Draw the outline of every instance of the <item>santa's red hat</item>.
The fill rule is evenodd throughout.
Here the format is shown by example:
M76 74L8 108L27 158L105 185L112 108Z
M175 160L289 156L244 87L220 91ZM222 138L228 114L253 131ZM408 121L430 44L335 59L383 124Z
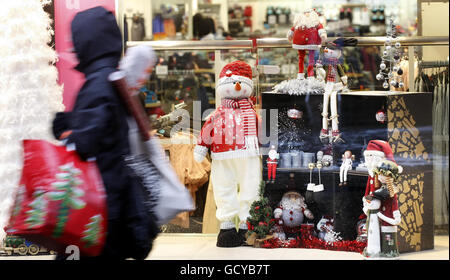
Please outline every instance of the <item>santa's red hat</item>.
M393 152L388 142L381 140L370 140L365 151L364 152L364 156L373 155L379 156L395 163L396 163ZM400 173L402 172L402 167L398 165L399 174Z
M252 73L252 69L250 65L242 61L235 61L225 65L220 73L219 78L217 85L218 86L228 83L232 83L237 81L248 84L249 86L253 88Z

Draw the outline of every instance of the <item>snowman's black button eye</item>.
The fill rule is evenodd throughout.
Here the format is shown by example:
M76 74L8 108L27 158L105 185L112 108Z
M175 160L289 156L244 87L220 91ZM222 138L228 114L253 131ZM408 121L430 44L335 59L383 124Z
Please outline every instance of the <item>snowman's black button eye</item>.
M236 82L233 82L233 84L236 84Z

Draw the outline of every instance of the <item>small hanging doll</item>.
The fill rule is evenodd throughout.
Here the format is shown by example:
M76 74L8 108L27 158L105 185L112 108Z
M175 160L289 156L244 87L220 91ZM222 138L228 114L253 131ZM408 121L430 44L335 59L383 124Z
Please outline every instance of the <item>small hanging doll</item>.
M342 65L342 48L345 46L354 46L357 44L357 40L353 38L339 38L330 43L327 43L323 51L323 60L316 63L318 79L326 82L323 102L322 123L322 129L320 133L320 138L323 143L341 141L338 124L337 101L337 93L347 88L347 77ZM331 135L330 139L328 124L331 121L332 126ZM330 103L331 119L328 118L328 106ZM327 70L323 69L324 64L325 65Z

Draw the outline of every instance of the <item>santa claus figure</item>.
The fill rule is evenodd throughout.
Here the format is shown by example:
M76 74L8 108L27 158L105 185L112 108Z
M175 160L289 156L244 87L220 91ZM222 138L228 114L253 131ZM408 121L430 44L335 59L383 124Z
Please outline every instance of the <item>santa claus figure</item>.
M273 183L274 183L276 176L276 170L279 157L279 154L275 148L276 147L272 145L270 150L269 151L267 160L268 176L268 181L270 181Z
M310 220L314 219L312 212L308 209L305 202L305 198L299 193L295 191L289 191L283 195L282 199L278 207L274 211L274 218L278 220L277 235L278 239L296 238L300 231L300 226L304 221L305 217Z
M365 164L367 168L369 175L367 183L365 192L365 196L372 194L375 190L375 184L374 171L377 167L380 162L386 159L395 163L395 158L394 160L393 152L388 142L381 140L370 140L365 151L363 152L364 156ZM398 166L400 174L402 171L402 167Z
M327 38L326 31L320 22L319 17L316 11L312 9L307 9L296 17L294 21L294 25L287 34L288 40L292 42L292 47L298 51L299 61L299 66L298 79L304 79L304 60L307 50L308 52L308 65L307 72L308 78L313 78L314 76L315 53L320 50L322 43L324 43Z
M246 220L250 216L249 212L251 204L258 199L259 185L262 179L260 154L259 152L257 116L250 97L253 91L252 70L249 64L240 61L236 61L226 65L222 70L216 86L216 92L221 98L221 104L209 117L202 128L197 145L194 150L194 157L196 161L201 162L210 149L212 159L210 179L212 183L215 201L217 207L216 216L220 223L220 230L217 241L217 247L236 247L242 245L245 241L245 234L247 230Z
M363 210L367 217L367 222L366 226L368 242L367 247L364 252L364 256L370 258L381 257L394 258L398 257L397 240L397 227L401 221L401 216L398 205L397 194L398 190L394 184L394 181L402 171L402 167L396 164L394 159L392 150L387 142L379 140L373 140L369 142L367 149L364 154L369 173L369 179L366 189L366 193L363 199Z

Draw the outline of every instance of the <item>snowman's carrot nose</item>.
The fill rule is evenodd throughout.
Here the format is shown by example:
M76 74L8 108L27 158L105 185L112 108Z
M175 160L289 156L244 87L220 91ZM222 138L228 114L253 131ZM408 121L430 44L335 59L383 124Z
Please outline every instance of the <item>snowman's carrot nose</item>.
M235 86L235 90L238 91L242 90L241 89L241 86L239 82L237 82Z

